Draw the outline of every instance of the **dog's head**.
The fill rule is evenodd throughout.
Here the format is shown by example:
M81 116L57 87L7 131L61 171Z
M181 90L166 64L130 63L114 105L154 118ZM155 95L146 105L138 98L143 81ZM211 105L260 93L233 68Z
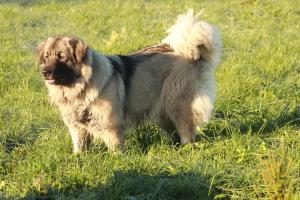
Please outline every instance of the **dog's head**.
M87 57L87 53L88 49L87 45L81 40L77 38L63 37L57 37L53 38L51 37L40 43L37 48L37 51L39 62L42 66L42 73L44 78L47 83L55 85L60 85L69 86L76 82L82 75L81 71L82 65L85 61Z

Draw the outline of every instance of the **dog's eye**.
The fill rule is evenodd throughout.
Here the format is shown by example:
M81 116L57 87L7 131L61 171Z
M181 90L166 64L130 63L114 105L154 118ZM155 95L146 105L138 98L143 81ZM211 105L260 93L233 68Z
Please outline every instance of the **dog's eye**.
M57 55L56 55L59 60L64 60L66 57L64 53L62 52L58 52Z
M49 52L46 52L45 54L45 58L46 60L49 56Z

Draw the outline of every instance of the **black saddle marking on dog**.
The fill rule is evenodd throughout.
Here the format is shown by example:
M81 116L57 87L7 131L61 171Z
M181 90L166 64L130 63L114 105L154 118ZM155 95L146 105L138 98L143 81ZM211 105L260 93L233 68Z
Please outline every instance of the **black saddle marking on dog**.
M79 122L84 124L88 124L91 120L92 119L92 115L88 108L86 108L82 113L79 119Z
M130 85L130 81L133 75L135 70L138 63L132 58L128 56L118 55L114 55L116 56L109 56L107 57L111 63L113 67L113 72L116 73L120 74L121 77L124 83L126 91L129 90Z
M159 44L161 45L157 45L145 48L137 52L127 55L114 55L106 56L109 60L113 67L113 73L119 73L124 81L125 89L127 92L130 88L130 83L131 79L133 76L135 71L139 65L141 63L146 61L159 53L166 52L170 52L170 46L167 44Z

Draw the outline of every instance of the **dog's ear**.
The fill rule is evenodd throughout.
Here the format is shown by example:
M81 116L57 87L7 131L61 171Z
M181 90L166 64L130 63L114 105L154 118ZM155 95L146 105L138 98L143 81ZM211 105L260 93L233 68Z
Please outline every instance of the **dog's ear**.
M36 49L37 56L38 58L39 64L41 64L45 63L45 60L43 55L44 53L45 42L40 42L42 43L39 43Z
M81 39L75 38L71 38L69 41L69 43L73 51L73 55L75 59L78 63L81 63L84 59L87 52L88 47Z

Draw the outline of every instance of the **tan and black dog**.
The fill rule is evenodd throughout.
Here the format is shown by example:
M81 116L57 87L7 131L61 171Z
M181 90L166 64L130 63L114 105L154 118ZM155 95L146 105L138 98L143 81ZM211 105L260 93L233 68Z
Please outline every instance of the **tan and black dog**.
M105 56L89 47L81 39L66 37L52 37L47 39L38 46L38 53L45 82L48 89L50 98L58 107L61 112L64 121L70 131L73 144L74 152L79 152L87 146L89 142L98 139L102 140L110 150L116 150L124 147L124 129L128 124L142 122L147 119L159 124L166 131L176 130L180 138L181 144L185 144L194 141L196 128L209 121L213 108L216 95L216 87L214 72L219 63L222 46L219 33L216 28L206 22L201 21L190 11L185 15L179 16L176 23L169 30L169 35L159 44L148 47L128 55Z

